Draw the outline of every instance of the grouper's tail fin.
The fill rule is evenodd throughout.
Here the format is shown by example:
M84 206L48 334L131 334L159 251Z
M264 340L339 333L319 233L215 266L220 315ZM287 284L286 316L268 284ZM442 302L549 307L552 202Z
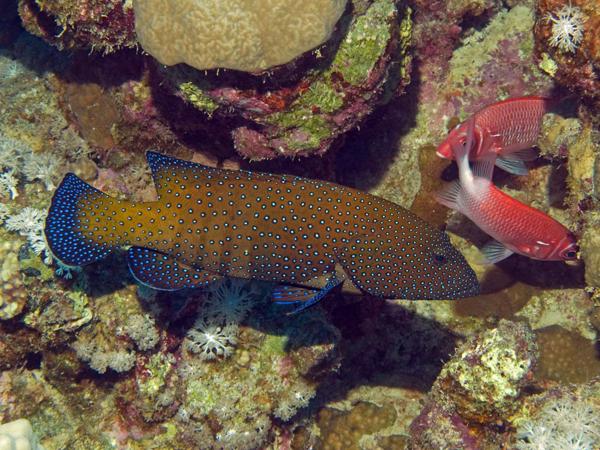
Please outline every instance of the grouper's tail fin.
M47 242L54 257L67 266L81 266L104 258L119 246L114 234L107 229L106 217L110 215L107 207L120 202L91 186L70 172L64 178L54 194L45 224L45 234Z

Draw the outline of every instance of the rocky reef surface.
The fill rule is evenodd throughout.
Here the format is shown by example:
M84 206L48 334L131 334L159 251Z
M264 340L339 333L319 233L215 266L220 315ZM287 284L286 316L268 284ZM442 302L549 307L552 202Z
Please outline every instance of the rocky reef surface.
M194 70L185 66L164 67L136 50L131 2L3 0L0 21L0 248L0 440L27 439L33 449L191 448L374 449L598 448L600 360L595 346L600 322L599 118L595 72L598 56L594 1L351 1L328 42L289 63L263 73ZM56 264L46 247L42 227L53 190L64 174L71 171L96 187L117 197L148 201L156 196L143 153L149 148L213 166L292 173L331 180L372 192L413 210L428 221L444 227L478 273L483 295L462 301L409 302L336 294L304 314L290 317L269 299L272 285L228 279L200 293L159 293L135 284L121 255L76 271ZM493 267L478 264L477 249L487 238L464 218L435 203L431 194L456 175L455 166L435 157L435 147L452 127L480 108L499 99L527 94L548 95L563 99L560 108L545 116L538 146L540 158L529 164L530 174L522 178L497 171L495 182L507 193L550 214L573 230L581 242L581 263L577 266L529 260L516 255ZM562 16L581 20L582 37L572 48L553 44L554 23Z

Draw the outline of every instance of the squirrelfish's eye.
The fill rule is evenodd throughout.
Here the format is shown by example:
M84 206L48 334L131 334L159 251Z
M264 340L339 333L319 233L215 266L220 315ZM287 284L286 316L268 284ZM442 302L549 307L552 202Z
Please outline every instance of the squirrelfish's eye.
M576 246L573 248L569 249L563 253L563 257L567 259L576 259L579 248L580 247Z
M438 265L442 265L446 263L446 258L444 255L440 254L434 254L433 257L434 262Z

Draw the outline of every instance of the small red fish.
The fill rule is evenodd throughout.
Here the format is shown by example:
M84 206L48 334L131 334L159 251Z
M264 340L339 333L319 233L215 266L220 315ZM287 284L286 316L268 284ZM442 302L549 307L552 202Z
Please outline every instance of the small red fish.
M549 109L554 100L548 98L536 96L525 96L512 98L489 105L479 111L472 116L474 123L474 145L470 155L470 160L478 160L490 158L496 158L496 165L508 172L519 175L527 175L527 169L523 162L535 159L535 152L529 149L537 143L543 116ZM438 146L437 153L442 158L453 159L452 145L465 144L467 131L467 122L465 121L451 130L446 139Z
M462 143L452 142L451 147L459 169L459 179L444 190L436 195L436 201L463 214L473 221L476 225L495 240L485 245L482 250L486 263L495 263L515 253L539 260L573 260L577 258L578 249L575 238L569 230L557 221L541 211L519 202L495 187L491 181L494 159L485 159L476 163L472 171L468 159L469 151L475 143L474 132L475 120L472 118L466 122L466 141Z

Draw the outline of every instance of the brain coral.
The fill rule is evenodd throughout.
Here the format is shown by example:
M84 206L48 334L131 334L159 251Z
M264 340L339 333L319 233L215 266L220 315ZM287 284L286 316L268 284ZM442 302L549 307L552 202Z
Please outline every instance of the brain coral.
M134 0L136 33L143 48L163 64L172 65L183 62L197 69L226 68L252 72L261 71L290 61L301 54L321 44L328 39L345 8L346 0L307 0L300 2L293 0L232 0L224 2L220 0Z

